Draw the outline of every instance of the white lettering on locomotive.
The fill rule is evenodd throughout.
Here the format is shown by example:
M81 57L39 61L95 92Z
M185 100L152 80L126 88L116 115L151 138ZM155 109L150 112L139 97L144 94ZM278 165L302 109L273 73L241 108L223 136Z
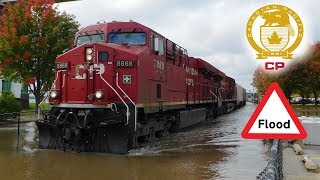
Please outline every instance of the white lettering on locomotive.
M187 66L185 68L187 73L193 75L198 76L198 70L195 69L191 67Z
M82 64L78 65L75 67L75 79L80 79L78 80L85 79L86 79L85 66ZM81 74L80 76L80 72L81 70Z
M104 64L95 64L90 66L90 71L96 70L97 72L97 74L103 74L105 72L105 68Z
M190 78L186 78L186 83L189 87L190 85L194 86L194 80Z
M160 71L164 70L165 66L164 62L158 60L154 60L154 68L157 70L162 70Z
M105 68L104 64L94 64L94 69L98 68L99 69L97 74L104 74L105 70Z

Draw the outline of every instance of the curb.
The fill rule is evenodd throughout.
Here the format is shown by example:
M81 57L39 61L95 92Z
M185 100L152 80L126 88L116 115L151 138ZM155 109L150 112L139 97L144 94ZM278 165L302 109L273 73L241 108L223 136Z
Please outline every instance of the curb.
M296 155L300 155L304 154L303 150L300 145L295 143L294 145L293 143L293 147L292 145L294 152L295 150Z
M306 169L309 170L319 172L319 167L310 159L308 155L304 154L306 155L304 155L301 157L301 161L303 162Z

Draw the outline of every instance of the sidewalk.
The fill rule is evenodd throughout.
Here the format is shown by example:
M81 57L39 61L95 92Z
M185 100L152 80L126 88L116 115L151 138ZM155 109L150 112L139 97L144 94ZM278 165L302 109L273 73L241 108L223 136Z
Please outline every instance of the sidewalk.
M33 115L24 115L20 116L20 123L26 123L34 121L38 120L37 119L37 115L31 114ZM1 120L0 121L0 125L13 124L17 124L18 122L18 120L14 118L15 119Z
M20 116L20 121L36 121L37 119L37 115L35 114L31 115L24 115ZM42 116L41 117L42 119Z
M287 143L283 143L283 171L284 179L287 180L320 180L320 174L316 172L307 171L304 165L301 160L301 155L296 155L292 147L288 146L288 144ZM306 154L313 160L315 164L320 165L320 146L302 146L304 154Z

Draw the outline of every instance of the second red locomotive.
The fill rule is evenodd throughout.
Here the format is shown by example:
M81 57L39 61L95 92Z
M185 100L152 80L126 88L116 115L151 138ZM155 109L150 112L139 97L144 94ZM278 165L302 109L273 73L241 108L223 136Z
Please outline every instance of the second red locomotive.
M178 45L149 28L136 22L112 22L108 23L100 23L83 28L76 35L74 47L56 58L56 77L49 95L51 108L45 119L37 122L39 133L39 147L57 149L124 154L131 148L143 142L150 141L163 136L169 132L176 132L182 129L204 121L208 118L214 117L229 112L238 107L245 105L245 89L235 83L234 79L228 76L204 60L188 56L187 50Z

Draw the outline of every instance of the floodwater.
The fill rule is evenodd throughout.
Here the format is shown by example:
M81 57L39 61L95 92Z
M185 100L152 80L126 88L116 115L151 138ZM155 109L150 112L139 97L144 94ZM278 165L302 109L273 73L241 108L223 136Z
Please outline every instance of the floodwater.
M143 147L132 150L125 156L105 154L87 153L78 153L47 150L39 150L37 147L38 138L36 125L32 122L21 125L19 144L17 137L17 125L0 126L0 179L30 179L34 180L39 179L51 180L64 179L137 179L190 179L255 179L256 175L265 167L268 157L268 152L269 146L258 140L243 140L240 134L255 107L253 104L247 104L246 106L231 113L179 133L171 134L169 136L162 138L157 142L147 144Z

